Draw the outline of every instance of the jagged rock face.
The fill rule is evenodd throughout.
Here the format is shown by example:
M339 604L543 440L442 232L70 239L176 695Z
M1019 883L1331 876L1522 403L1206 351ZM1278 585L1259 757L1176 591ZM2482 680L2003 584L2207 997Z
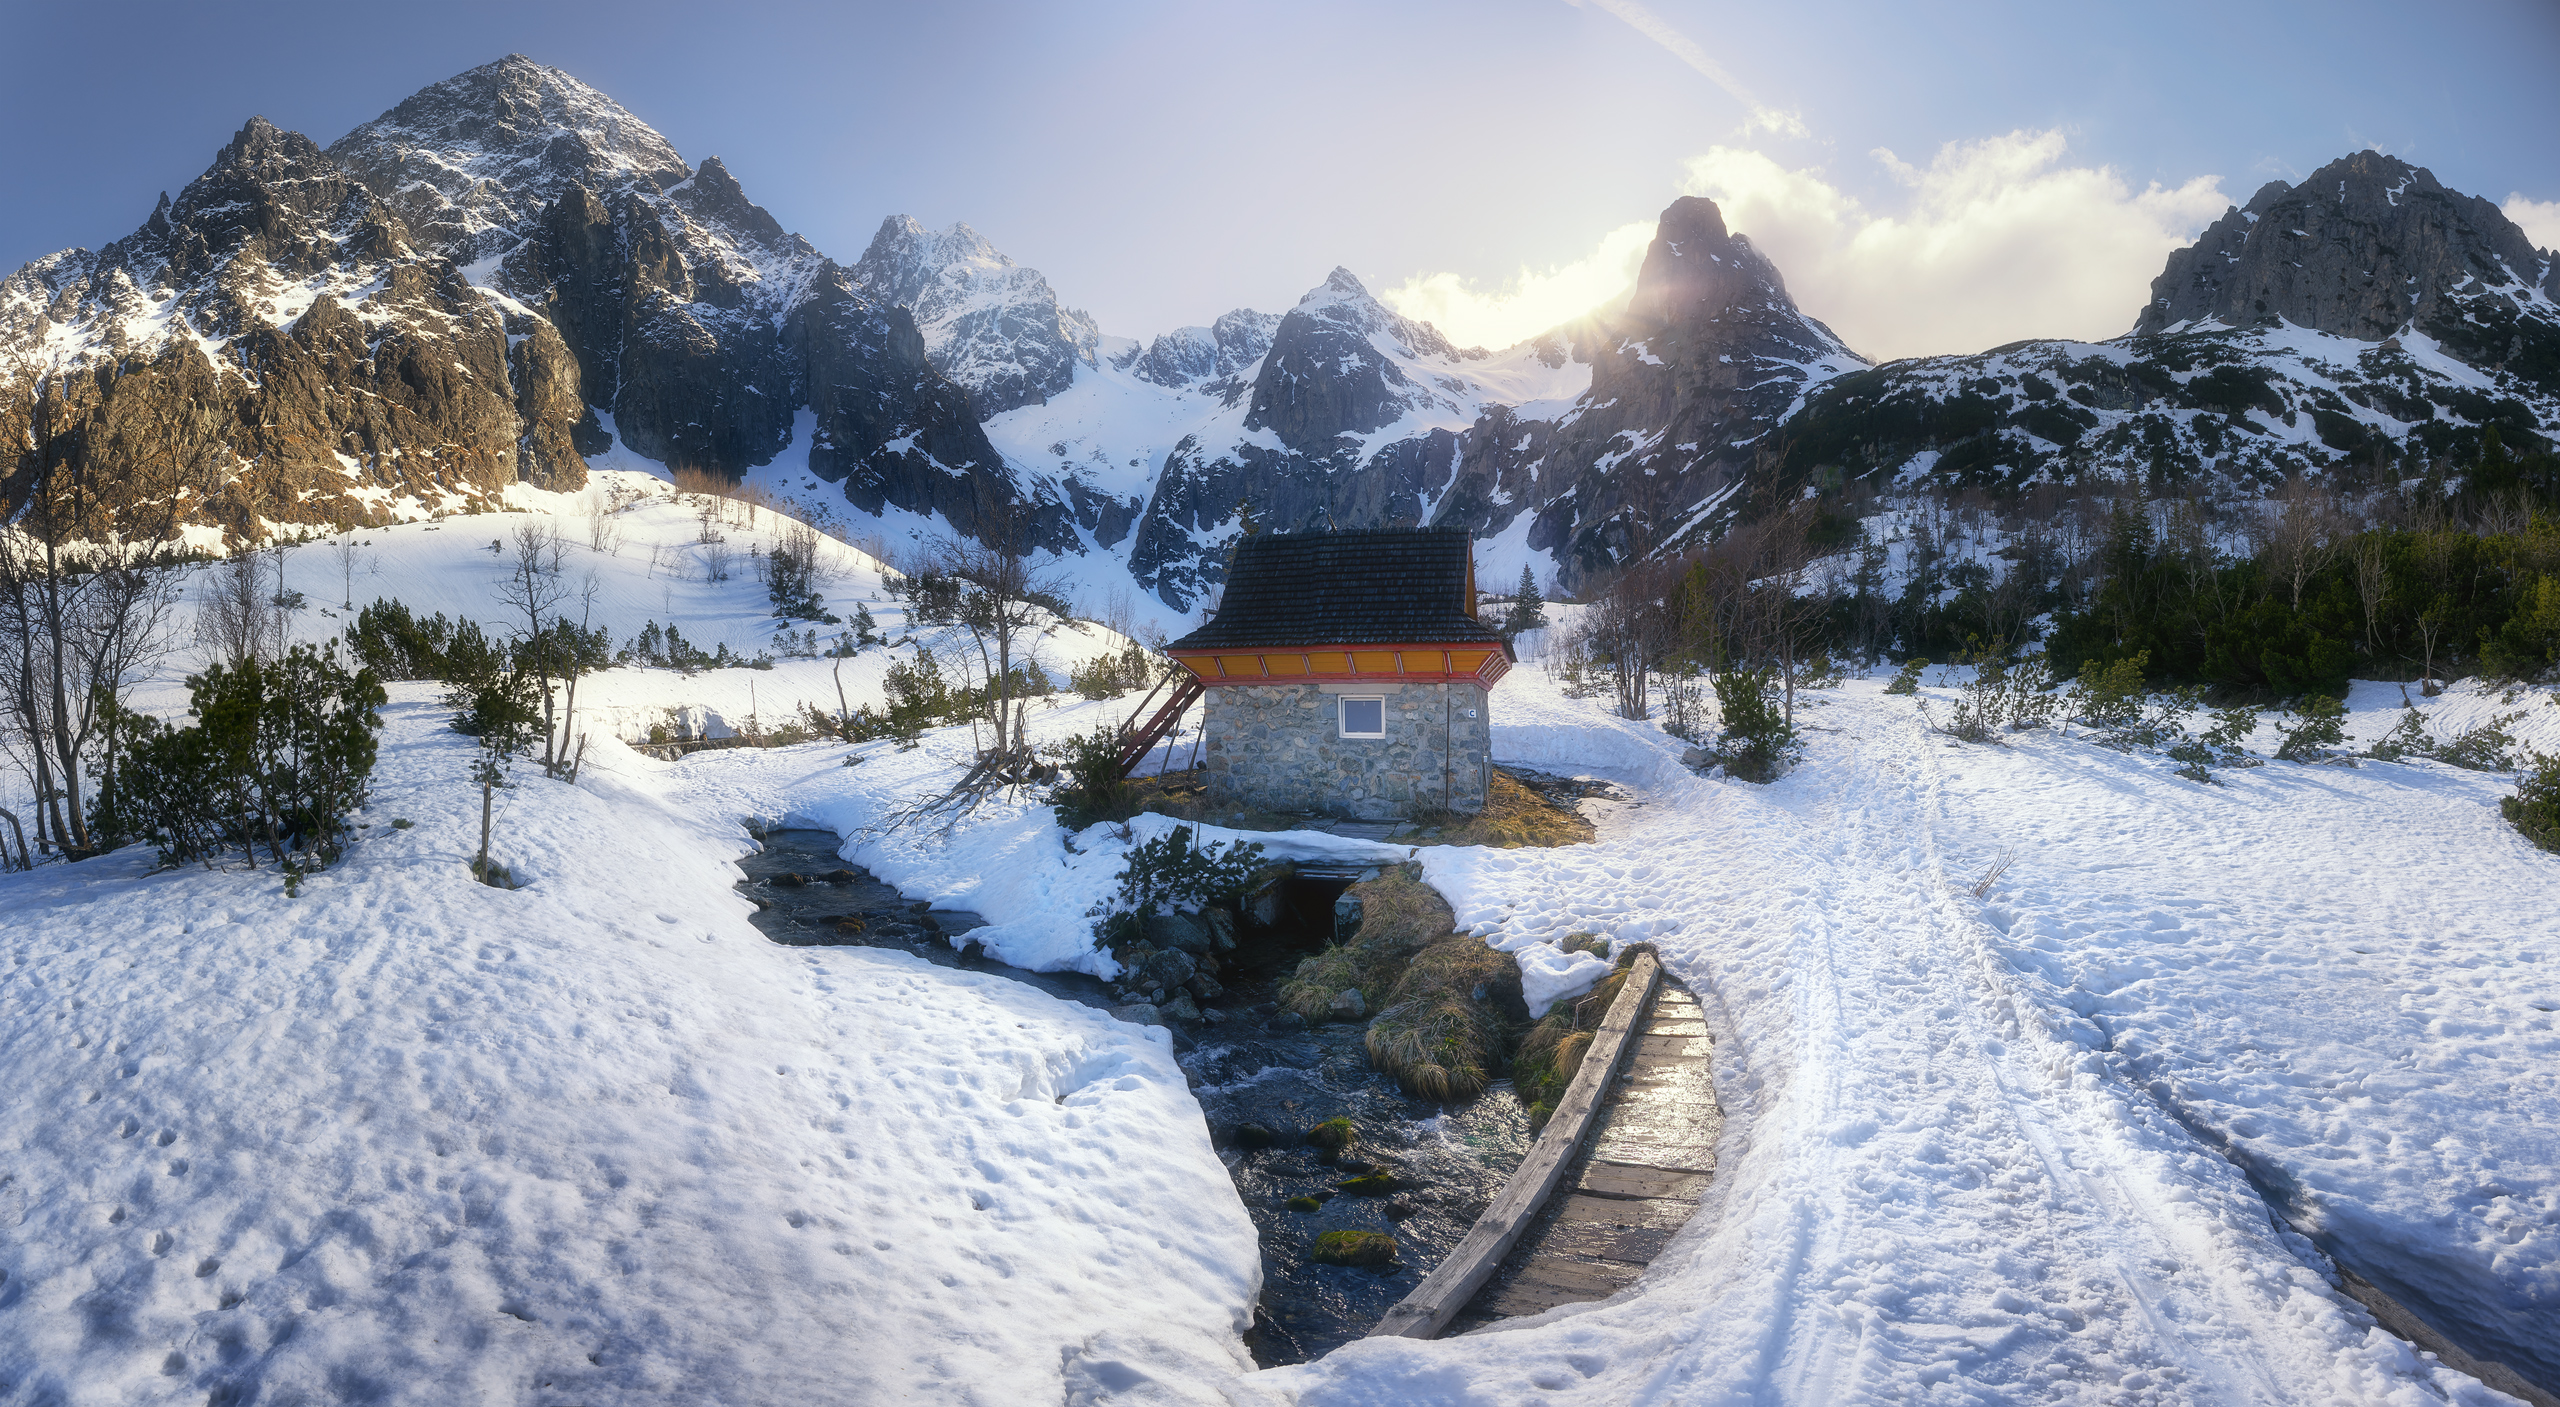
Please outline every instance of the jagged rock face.
M1431 398L1431 388L1417 384L1394 360L1379 356L1372 338L1390 339L1406 358L1485 358L1481 348L1462 355L1432 326L1402 318L1381 306L1348 270L1337 267L1323 284L1281 318L1254 382L1247 429L1270 429L1288 449L1302 453L1330 449L1335 438L1381 430Z
M1459 351L1430 325L1403 318L1379 304L1350 272L1339 268L1272 325L1265 354L1224 377L1194 384L1243 411L1237 437L1216 442L1189 435L1168 454L1136 530L1130 570L1162 599L1182 609L1222 577L1223 553L1205 545L1234 524L1247 504L1258 525L1276 532L1419 523L1430 513L1429 495L1447 483L1454 430L1446 426L1370 452L1363 438L1411 416L1435 416L1462 424L1483 391L1465 378L1466 364L1488 358L1482 349ZM1220 320L1230 355L1260 339L1263 315L1240 311ZM1149 352L1164 351L1169 372L1181 345L1160 337ZM1214 327L1204 342L1218 348L1221 330ZM1191 364L1214 368L1214 351Z
M1063 307L1041 273L1014 263L964 223L934 233L905 215L887 218L852 273L855 286L874 301L908 308L922 336L933 367L968 391L982 419L1031 404L1041 404L1072 386L1076 366L1096 367L1100 333L1089 314Z
M1210 327L1185 327L1155 338L1141 351L1134 350L1121 365L1143 380L1167 387L1183 387L1235 377L1267 354L1283 317L1239 308L1219 317Z
M1864 366L1826 326L1797 309L1774 265L1742 236L1729 234L1713 201L1685 196L1665 210L1625 311L1604 324L1592 352L1592 386L1580 415L1558 429L1537 478L1542 505L1528 540L1570 568L1588 571L1701 534L1719 524L1707 506L1726 501L1765 452L1765 439L1810 386ZM1487 470L1499 474L1501 454L1484 456Z
M778 327L822 256L751 202L716 156L691 171L659 134L588 85L519 55L429 87L332 145L331 152L489 283L553 321L577 359L587 403L612 415L624 444L671 467L736 472L768 462L787 444L799 394L799 368L782 352Z
M331 148L388 199L409 200L423 222L498 288L554 327L577 365L586 403L611 415L623 444L666 465L737 474L772 461L790 442L796 411L805 404L816 414L810 465L868 511L941 512L965 533L1014 492L1002 459L987 442L967 393L934 371L914 324L752 201L716 155L690 170L665 139L600 93L557 70L514 55L424 90ZM1046 299L1050 342L1082 316L1061 314L1041 278L984 249L995 299L986 319L955 318L956 335L991 349L1016 332L1019 308ZM1062 504L1033 502L1031 536L1074 543ZM1050 358L1026 384L1064 384L1073 367ZM1035 317L1026 345L1045 348ZM1096 334L1082 321L1086 361Z
M794 309L786 334L791 350L805 362L809 401L818 427L808 456L812 472L843 485L848 501L869 514L894 506L920 513L940 513L960 534L1018 536L1025 545L1067 552L1078 548L1068 507L1052 498L1021 495L969 408L967 393L929 367L921 335L906 308L873 303L858 291L852 273L829 263L812 283L810 295Z
M396 211L421 242L466 266L504 255L521 240L534 220L573 186L609 194L635 186L655 193L685 181L692 173L661 135L591 87L518 54L429 86L332 144L328 153Z
M183 487L192 496L186 519L253 535L256 520L326 524L375 521L405 496L429 506L491 493L520 478L558 489L583 485L586 469L572 443L579 412L558 393L577 373L562 349L530 336L510 356L508 312L467 282L446 259L416 247L400 218L305 138L254 118L174 202L165 199L140 231L97 252L71 251L27 266L0 287L0 367L14 387L0 414L16 437L37 422L67 437L74 469L106 466L137 506ZM32 488L19 465L17 492Z
M2294 186L2270 182L2243 208L2232 208L2188 248L2172 254L2134 328L2143 335L2212 320L2233 328L2281 319L2309 329L2377 342L2413 322L2425 324L2467 279L2486 287L2540 283L2543 263L2522 231L2488 200L2447 190L2428 171L2368 150L2330 163Z
M1259 521L1277 531L1429 522L1495 536L1529 513L1528 545L1554 554L1564 583L1710 532L1738 505L1738 483L1767 453L1767 437L1809 387L1863 365L1826 327L1797 310L1774 267L1744 239L1728 234L1713 202L1687 197L1668 208L1627 306L1578 320L1500 356L1454 348L1436 330L1383 309L1342 269L1282 318L1252 379L1245 429L1270 436L1217 448L1187 440L1168 457L1138 530L1131 570L1170 604L1184 607L1218 579L1220 562L1200 544L1249 500ZM1590 368L1569 405L1527 415L1510 395L1530 363L1556 371ZM1378 433L1410 417L1444 423L1377 445Z

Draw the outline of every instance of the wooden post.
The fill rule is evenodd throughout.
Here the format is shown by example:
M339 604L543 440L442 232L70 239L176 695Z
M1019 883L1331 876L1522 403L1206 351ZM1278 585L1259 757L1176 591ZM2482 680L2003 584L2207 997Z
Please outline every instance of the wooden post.
M1659 983L1660 969L1655 954L1641 951L1577 1071L1536 1143L1474 1226L1448 1257L1370 1331L1368 1337L1434 1338L1482 1289L1556 1187L1587 1133Z

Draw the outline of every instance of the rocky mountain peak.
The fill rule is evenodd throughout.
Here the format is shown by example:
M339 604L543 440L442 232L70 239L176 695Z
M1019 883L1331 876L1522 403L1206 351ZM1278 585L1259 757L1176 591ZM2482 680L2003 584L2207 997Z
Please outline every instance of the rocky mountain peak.
M2446 299L2473 280L2479 289L2533 285L2543 277L2542 263L2528 238L2491 202L2444 188L2428 170L2370 149L2332 161L2295 184L2268 183L2243 207L2231 207L2190 246L2171 255L2133 329L2138 336L2209 321L2233 328L2282 321L2366 341L2379 341L2413 322L2430 323Z
M1780 272L1742 236L1729 233L1719 209L1712 200L1693 196L1680 198L1664 211L1621 320L1625 327L1644 336L1663 329L1698 329L1736 319L1782 325L1806 322L1787 293Z
M719 222L766 245L778 245L790 237L776 219L750 199L718 156L707 156L689 181L672 188L669 194L699 215Z
M76 251L32 264L0 286L0 366L41 375L113 360L118 376L56 378L54 416L81 435L79 457L96 452L134 507L191 496L190 520L255 537L262 523L363 523L400 498L442 506L484 499L518 480L566 490L584 483L585 467L571 439L580 417L576 366L556 332L535 317L500 310L438 254L414 247L399 217L308 138L254 117L174 199L164 195L140 230L89 257ZM28 400L0 401L0 438L22 443Z
M1189 326L1155 337L1143 351L1124 364L1140 379L1170 387L1183 387L1234 376L1268 353L1281 316L1238 308L1218 317L1209 327Z
M876 301L909 309L934 367L965 388L982 419L1046 400L1072 386L1075 366L1098 367L1099 330L1087 313L1063 307L1043 275L1010 259L965 222L934 232L906 215L886 218L862 258L850 272L864 295Z
M472 264L504 253L527 231L533 218L574 184L604 195L634 187L655 194L694 175L665 138L610 98L558 69L512 54L422 89L331 145L328 152L396 210L420 239L459 263Z
M1405 318L1380 304L1349 269L1338 267L1279 319L1254 382L1252 406L1245 422L1249 428L1272 430L1291 451L1320 453L1342 436L1370 435L1434 398L1429 372L1406 364L1436 360L1483 359L1483 349L1456 350L1431 324Z

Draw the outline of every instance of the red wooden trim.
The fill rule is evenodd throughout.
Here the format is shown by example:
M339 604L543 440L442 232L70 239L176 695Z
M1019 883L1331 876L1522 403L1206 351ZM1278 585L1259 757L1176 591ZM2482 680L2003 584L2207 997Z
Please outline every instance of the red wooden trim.
M1167 651L1178 660L1208 659L1216 665L1216 675L1199 677L1208 688L1277 683L1373 683L1389 679L1419 683L1475 682L1489 689L1514 666L1508 650L1498 641L1469 641L1395 645L1332 645L1268 647L1223 647ZM1268 673L1267 655L1298 653L1307 671L1299 676L1279 676ZM1356 654L1363 652L1390 654L1397 666L1392 674L1359 671ZM1228 673L1223 655L1255 654L1262 672L1252 676ZM1312 666L1313 653L1342 654L1348 669L1342 672L1318 672ZM1485 657L1473 670L1457 671L1451 657L1456 651L1485 651ZM1438 653L1438 668L1418 668L1409 655Z

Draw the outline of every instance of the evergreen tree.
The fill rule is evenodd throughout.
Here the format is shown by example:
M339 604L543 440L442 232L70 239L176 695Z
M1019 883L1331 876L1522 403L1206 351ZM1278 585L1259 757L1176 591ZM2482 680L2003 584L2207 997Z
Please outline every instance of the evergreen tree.
M1544 602L1530 567L1524 564L1513 603L1504 620L1502 632L1506 638L1515 637L1524 631L1541 628L1548 624L1543 608Z

